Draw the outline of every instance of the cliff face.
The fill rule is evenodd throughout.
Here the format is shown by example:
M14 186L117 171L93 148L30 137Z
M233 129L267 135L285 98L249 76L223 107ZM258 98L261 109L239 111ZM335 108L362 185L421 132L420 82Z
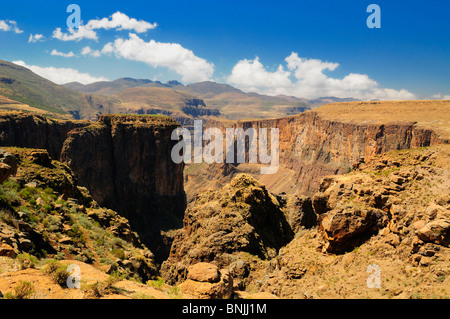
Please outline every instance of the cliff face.
M296 116L277 119L246 121L240 121L233 125L246 129L252 127L256 129L261 128L278 128L280 144L280 165L285 168L294 171L296 184L296 193L303 194L312 194L318 190L320 177L331 174L342 174L351 170L352 164L363 159L370 159L376 155L390 151L428 146L443 142L433 130L419 127L412 122L403 122L383 124L357 124L348 122L329 120L315 112L311 111Z
M62 146L69 132L73 129L90 125L90 121L67 121L50 119L43 116L28 113L18 112L6 112L0 114L0 145L5 146L12 146L34 148L47 149L51 157L55 159L59 159Z
M80 185L88 188L92 193L93 198L101 205L115 210L129 219L132 227L142 237L145 244L155 253L155 257L159 258L160 249L162 245L160 231L181 227L186 203L183 187L183 164L174 164L171 158L171 150L176 141L171 141L171 133L179 124L166 116L103 115L99 117L98 122L80 121L53 121L40 116L18 113L6 113L0 117L0 145L47 149L52 158L59 159L72 169Z
M92 195L101 205L113 208L129 219L132 226L141 236L158 258L160 251L160 231L172 229L181 227L186 204L186 200L183 188L183 164L174 164L170 157L172 147L176 141L171 141L171 133L178 125L175 121L167 117L158 117L115 115L105 115L99 117L98 123L71 131L63 146L61 160L67 163L78 177L80 184L92 190Z

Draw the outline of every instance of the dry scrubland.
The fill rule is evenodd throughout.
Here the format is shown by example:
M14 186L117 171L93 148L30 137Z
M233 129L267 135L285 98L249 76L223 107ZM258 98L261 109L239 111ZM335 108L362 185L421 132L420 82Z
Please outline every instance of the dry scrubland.
M155 263L153 255L130 226L128 220L111 210L98 205L87 189L79 186L73 173L67 166L50 158L45 150L17 148L3 148L18 159L16 173L10 158L3 156L2 165L0 236L0 293L8 298L448 298L450 294L450 166L449 123L450 101L401 101L397 102L357 102L326 105L311 111L331 123L352 123L358 125L404 123L436 131L440 142L432 146L391 151L356 160L345 174L326 176L320 179L318 190L310 196L272 193L255 171L258 167L246 166L247 174L241 174L240 168L216 165L205 171L203 165L186 167L187 172L196 174L186 186L192 197L185 215L182 228L166 231L165 238L172 243L169 258L161 266ZM80 290L67 289L64 283L64 266L71 263L79 265L83 273ZM379 288L367 288L367 266L377 264L381 270ZM137 121L171 124L165 118L149 118ZM122 116L125 123L133 123L138 117ZM286 178L295 167L279 171ZM282 189L283 183L276 182L276 187ZM205 186L211 189L199 192Z

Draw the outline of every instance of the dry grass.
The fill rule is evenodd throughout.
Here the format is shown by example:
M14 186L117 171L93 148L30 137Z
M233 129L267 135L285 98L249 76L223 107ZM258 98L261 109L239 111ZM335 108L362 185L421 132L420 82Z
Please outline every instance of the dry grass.
M413 123L420 127L432 129L436 131L442 138L450 139L450 100L414 100L412 101L393 101L359 102L337 103L324 105L310 112L315 112L325 119L349 123L366 124L385 124L406 122Z

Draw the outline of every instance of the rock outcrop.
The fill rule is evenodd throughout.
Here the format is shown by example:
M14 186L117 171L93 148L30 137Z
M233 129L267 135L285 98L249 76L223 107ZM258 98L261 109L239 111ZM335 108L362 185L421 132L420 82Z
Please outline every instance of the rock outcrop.
M59 159L63 144L66 139L69 132L76 128L88 126L92 122L86 121L55 120L39 115L30 113L18 112L0 112L0 146L11 146L32 148L41 149L46 149L52 158Z
M98 122L52 120L42 116L19 112L7 112L0 115L0 145L47 149L47 160L44 154L34 154L38 163L48 162L49 158L58 159L67 164L75 174L80 185L89 188L93 198L101 205L115 210L129 219L132 226L160 259L168 255L168 249L161 239L160 231L181 227L186 201L183 185L183 164L174 164L171 158L171 148L177 142L171 140L171 133L179 124L167 116L109 115L100 116Z
M292 241L281 249L277 257L269 261L264 274L260 278L262 291L272 293L282 298L384 298L428 298L432 296L446 297L449 291L449 278L445 275L450 269L447 261L450 255L450 223L449 170L450 156L448 144L427 148L392 152L376 156L372 160L358 163L358 168L348 174L337 176L328 176L322 179L320 190L313 198L313 205L317 215L318 227L298 233ZM381 269L380 289L369 289L366 283L371 273L370 264Z
M220 270L217 266L207 263L197 263L197 264L190 266L187 273L187 280L179 285L182 294L189 295L201 299L231 299L233 288L233 280L228 270L224 269Z
M284 215L282 207L274 196L268 192L264 186L249 175L242 174L237 176L228 184L218 191L206 191L198 196L192 206L187 209L184 220L184 226L175 237L168 260L163 263L161 273L169 283L183 280L186 276L186 269L190 265L200 262L214 262L219 268L224 268L243 258L238 253L246 253L261 259L270 259L276 256L278 250L293 238L293 232Z
M160 231L173 229L181 227L186 204L186 200L183 188L183 164L175 164L171 159L171 150L176 141L171 141L171 133L179 124L167 117L120 115L104 115L99 117L99 121L87 127L71 130L63 146L61 158L74 172L79 180L80 184L92 190L92 197L102 205L114 209L130 220L131 225L141 236L158 258L163 258L162 253Z

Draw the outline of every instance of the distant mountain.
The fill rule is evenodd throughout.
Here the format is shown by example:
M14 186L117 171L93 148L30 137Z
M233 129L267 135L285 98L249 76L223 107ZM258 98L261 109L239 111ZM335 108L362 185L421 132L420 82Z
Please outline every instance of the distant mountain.
M274 118L301 113L310 108L305 101L299 100L294 100L282 97L264 95L252 92L248 93L244 92L229 85L208 81L188 85L183 87L178 87L177 90L184 90L205 100L206 104L211 107L217 107L227 118L235 120L257 118Z
M312 100L302 99L290 96L269 96L256 93L247 93L228 85L208 81L184 85L177 81L170 81L163 83L146 79L122 78L112 81L105 81L93 83L86 85L76 82L72 82L61 86L45 79L25 68L12 63L0 60L0 95L21 103L20 109L41 110L50 113L57 117L69 117L79 119L96 119L98 114L114 113L163 114L174 116L181 124L191 123L193 119L201 117L220 117L233 120L248 119L277 118L301 113L309 109L323 104L341 101L352 101L355 99L341 99L329 97ZM19 108L19 105L8 104L4 103L4 108Z
M84 93L95 94L109 96L116 94L124 90L129 88L142 87L163 87L170 88L175 87L183 85L177 81L170 81L165 84L158 81L153 81L146 79L136 79L125 77L126 78L121 78L114 81L105 81L97 82L85 85L75 82L69 83L62 85L73 90Z
M350 102L359 101L358 99L350 98L327 97L320 97L320 98L309 100L308 103L311 107L317 107L326 104L335 103L346 102Z
M186 92L176 90L166 87L136 87L126 89L113 96L120 103L116 109L116 113L149 114L160 114L172 116L182 125L189 126L193 126L193 119L212 116L217 117L221 115L218 109L209 107L205 104L204 100L196 97Z
M57 117L88 118L95 119L99 109L107 109L112 107L114 102L106 98L84 94L56 84L39 76L28 69L9 62L0 60L0 94L12 100L20 102L32 108L43 110Z
M350 98L324 97L310 100L287 95L270 96L251 92L247 93L242 91L227 84L222 84L211 81L207 81L185 85L177 81L169 81L164 84L158 81L145 80L141 79L124 78L109 82L99 82L86 85L82 85L78 83L69 83L64 86L80 92L94 94L98 94L110 96L116 96L124 90L131 88L141 88L150 87L169 88L178 91L184 91L198 98L203 99L207 107L218 109L220 113L229 119L237 120L241 119L258 118L268 118L281 117L301 113L309 109L330 103L358 101L356 99ZM135 93L140 94L137 90Z
M204 81L206 82L201 82L187 85L182 89L187 91L193 94L202 95L203 98L214 97L212 96L218 95L224 93L234 93L245 94L244 92L229 85L225 84L220 84L215 82L209 81Z

